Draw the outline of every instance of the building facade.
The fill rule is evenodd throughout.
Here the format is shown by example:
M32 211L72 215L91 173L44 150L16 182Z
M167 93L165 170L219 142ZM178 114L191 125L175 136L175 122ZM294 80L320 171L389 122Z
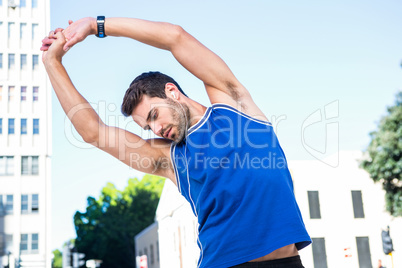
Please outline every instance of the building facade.
M145 229L135 236L134 240L135 246L135 253L136 257L147 256L146 260L147 262L147 268L160 268L159 246L158 231L158 224L156 221ZM137 258L137 268L141 267L139 258Z
M308 231L313 241L312 245L299 252L305 267L318 268L353 267L366 268L377 267L378 261L382 261L383 266L392 268L391 257L384 254L382 248L381 231L390 226L395 252L393 257L394 267L402 267L402 219L393 219L385 210L384 192L379 184L375 184L366 172L359 167L360 152L341 152L339 158L339 167L333 168L320 161L290 161L289 166L293 177L295 195ZM197 222L188 203L179 193L176 186L167 179L156 213L156 219L159 225L159 240L160 268L168 268L197 267L197 262L200 252L197 245Z
M175 185L170 180L166 180L156 212L156 220L158 223L159 249L160 259L160 268L186 268L197 267L198 260L200 255L200 251L197 244L198 234L198 222L191 209L190 205L180 193Z
M381 260L384 267L392 267L391 258L383 253L381 234L389 225L394 244L394 267L402 267L402 255L398 252L402 251L402 218L394 219L385 210L384 192L380 183L374 183L367 172L359 167L359 161L362 157L361 152L339 152L339 165L335 168L331 167L320 161L291 161L289 165L293 179L296 199L302 212L304 221L314 243L308 248L299 252L306 267L323 268L330 267L357 267L361 268L372 267L378 267L378 261Z
M50 87L45 71L41 62L41 40L49 33L50 25L49 0L0 0L0 267L42 267L51 268L50 228L51 218L50 196L51 190L51 164L50 160L51 152L51 94Z

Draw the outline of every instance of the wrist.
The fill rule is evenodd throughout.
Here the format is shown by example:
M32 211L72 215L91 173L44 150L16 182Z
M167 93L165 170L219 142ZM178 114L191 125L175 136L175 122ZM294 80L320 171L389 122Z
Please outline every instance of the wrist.
M97 33L97 19L92 17L87 18L89 19L90 23L90 30L91 28L90 34L92 35L96 35Z
M49 57L46 57L43 62L46 69L51 69L56 67L62 65L61 58L59 60L57 57L53 56Z

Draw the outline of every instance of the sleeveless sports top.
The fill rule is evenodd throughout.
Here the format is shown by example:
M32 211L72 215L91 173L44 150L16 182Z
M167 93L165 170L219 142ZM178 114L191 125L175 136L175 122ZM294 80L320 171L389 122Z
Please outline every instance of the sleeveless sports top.
M295 243L299 250L310 244L311 240L307 232L293 192L293 184L284 154L270 123L253 118L226 104L215 104L207 109L203 117L189 129L187 136L181 143L171 145L171 155L179 191L186 198L198 220L199 226L198 244L200 248L198 267L229 267L261 257L279 248Z

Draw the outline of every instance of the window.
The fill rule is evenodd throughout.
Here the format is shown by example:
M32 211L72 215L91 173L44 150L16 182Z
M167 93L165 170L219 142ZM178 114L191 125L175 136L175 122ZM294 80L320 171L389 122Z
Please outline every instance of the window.
M354 214L354 218L363 218L365 217L364 213L362 197L362 192L360 191L352 191L352 198Z
M145 254L148 258L148 255L147 248L144 248L144 256Z
M38 24L32 24L32 40L36 39L38 36Z
M27 87L25 86L21 86L21 95L20 93L21 97L21 101L26 101L27 97Z
M27 156L22 156L21 163L21 174L24 175L29 175L30 170L29 167L29 157Z
M22 38L26 37L26 36L27 32L26 34L27 24L25 23L20 23L20 39L24 39ZM22 2L23 1L19 2L22 3Z
M37 156L22 156L21 167L21 174L24 175L38 175L39 173L39 157Z
M325 238L312 238L312 246L313 256L314 268L327 268L327 260L325 244Z
M308 198L309 204L310 218L313 219L321 219L320 208L319 198L319 194L318 191L308 191Z
M32 8L37 8L38 6L38 0L32 0Z
M34 233L32 234L21 234L21 236L20 249L21 253L26 254L33 253L37 253L39 249L39 235L38 233Z
M0 156L0 176L10 176L14 175L14 157L12 156Z
M39 56L37 55L33 55L32 58L32 69L35 70L33 71L38 70L39 64Z
M151 264L154 264L154 251L152 243L150 246L150 260Z
M10 70L14 70L15 64L15 54L8 54L8 69Z
M38 101L39 93L39 87L33 87L33 101L36 102Z
M26 7L26 0L20 0L20 8L25 7Z
M156 245L156 255L157 261L159 264L159 243L157 240Z
M15 23L13 22L9 22L8 25L8 37L9 39L13 36L14 32Z
M7 195L6 198L5 209L5 213L8 214L13 214L13 195Z
M38 194L34 194L32 195L21 195L21 213L23 214L34 213L38 213L39 209L39 196Z
M2 134L3 130L3 125L2 122L3 124L3 120L1 117L0 120L0 134Z
M28 195L21 195L21 213L28 213Z
M3 55L4 54L0 53L0 69L4 68L3 67Z
M27 119L21 119L21 132L20 134L22 135L27 134Z
M21 252L26 251L24 252L28 251L28 234L21 234L21 241L20 248Z
M31 212L34 213L39 211L39 196L38 194L34 194L32 195L31 204Z
M369 238L367 237L356 237L357 251L358 253L359 267L363 268L366 267L372 267L370 247L369 242Z
M37 232L36 234L32 234L31 239L32 237L31 243L31 247L32 251L36 251L40 248L38 247L39 243L39 238Z
M9 86L8 91L8 101L10 102L14 100L14 98L15 86Z
M15 132L15 119L8 119L8 134L14 134Z
M27 55L25 54L21 54L20 57L20 70L26 70L27 62Z
M33 132L34 136L35 134L39 134L39 119L33 119Z

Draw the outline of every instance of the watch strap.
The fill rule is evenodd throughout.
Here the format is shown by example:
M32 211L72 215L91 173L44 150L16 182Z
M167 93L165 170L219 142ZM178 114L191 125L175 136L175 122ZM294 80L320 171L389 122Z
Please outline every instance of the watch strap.
M97 16L97 32L96 36L100 38L102 38L106 37L105 32L105 25L104 27L105 20L105 16Z

